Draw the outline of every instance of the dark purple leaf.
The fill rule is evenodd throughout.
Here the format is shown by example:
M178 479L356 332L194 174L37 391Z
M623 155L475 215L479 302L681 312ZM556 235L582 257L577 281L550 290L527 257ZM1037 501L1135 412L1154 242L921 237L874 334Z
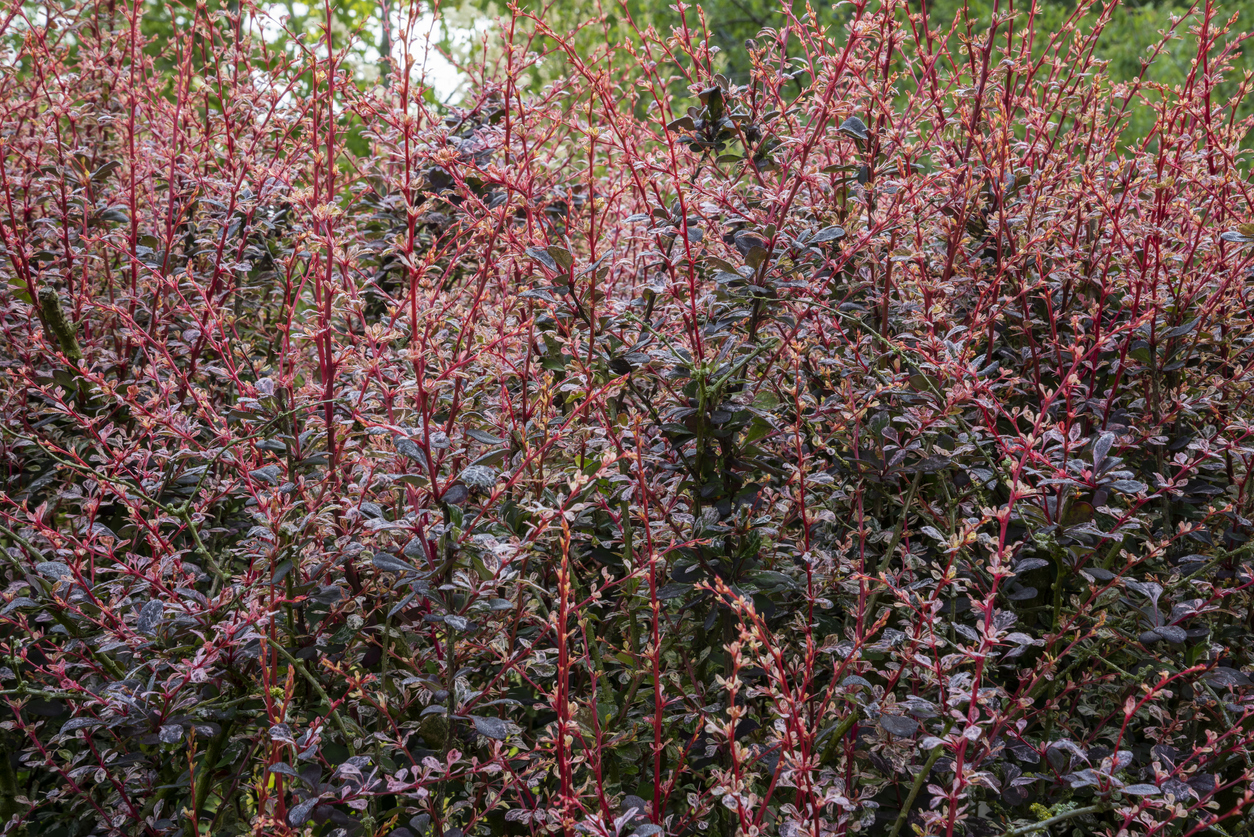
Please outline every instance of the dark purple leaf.
M849 116L836 130L862 141L868 140L869 136L868 129L863 120L856 116Z
M1050 562L1045 559L1037 557L1029 557L1016 562L1013 567L1015 574L1027 572L1036 569L1044 568L1050 566Z
M1091 461L1095 470L1100 470L1106 459L1117 437L1114 433L1109 432L1105 432L1098 437L1093 444Z
M1203 675L1204 679L1219 688L1231 688L1242 687L1251 685L1251 680L1245 673L1229 667L1218 666Z
M414 567L409 565L390 554L385 552L376 552L372 558L372 562L375 567L385 572L389 572L401 574L415 571Z
M476 731L485 737L496 740L505 740L509 737L510 726L507 722L499 718L493 717L471 716Z
M841 227L837 226L829 226L820 230L807 240L806 244L812 244L823 243L840 240L844 238L846 234L845 230Z
M164 612L164 606L162 602L154 599L145 603L137 619L136 629L140 634L150 635L154 634L162 619Z
M65 722L60 729L60 734L66 734L81 729L88 729L104 725L104 722L98 719L85 717L76 717Z
M310 818L314 809L320 802L320 797L313 797L302 802L292 807L288 813L288 824L294 827L299 827L305 824Z
M912 737L919 727L918 722L914 719L906 716L886 714L882 714L879 719L882 727L891 734L897 737Z
M71 570L67 564L59 561L45 561L36 564L36 569L40 574L53 580L72 579L73 575Z

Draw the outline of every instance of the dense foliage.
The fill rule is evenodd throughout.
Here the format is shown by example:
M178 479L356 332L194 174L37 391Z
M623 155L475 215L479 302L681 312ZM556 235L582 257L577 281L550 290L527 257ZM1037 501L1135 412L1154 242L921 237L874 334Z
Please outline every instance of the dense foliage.
M1242 37L1207 4L1172 24L1196 49L1178 86L1110 79L1092 55L1112 10L1082 5L1056 30L999 9L986 26L960 11L946 30L895 1L855 0L841 35L796 17L748 42L744 84L724 78L691 16L678 30L593 49L522 10L505 19L464 107L438 111L413 76L419 39L400 26L387 85L358 86L344 67L355 43L328 7L320 42L255 38L253 7L197 8L154 49L138 2L7 8L0 23L11 50L0 63L0 456L7 482L0 500L0 816L5 834L46 835L763 835L1240 835L1254 822L1253 257L1244 78L1226 78ZM564 70L542 88L521 85L541 63Z
M1100 31L1092 46L1093 59L1106 63L1104 72L1117 83L1142 77L1153 84L1180 85L1187 79L1198 45L1189 27L1176 28L1173 37L1163 42L1162 33L1174 27L1174 18L1195 11L1195 5L1183 0L1129 0L1123 3L1075 4L1074 0L1039 0L1031 5L998 0L920 0L909 7L916 13L926 13L929 25L946 30L956 22L963 36L984 30L994 15L1017 11L1023 16L1030 6L1036 32L1055 32L1070 20L1083 29L1097 25ZM791 14L809 15L833 37L842 42L854 10L850 3L812 4L796 0L706 0L685 5L649 0L593 0L593 6L606 9L604 15L590 16L587 0L550 0L544 6L544 19L567 40L574 39L580 46L638 40L636 30L651 26L663 33L688 25L708 34L714 70L741 84L749 81L751 56L742 46L746 39L755 38L762 27L783 27ZM442 48L460 56L471 48L461 29L474 24L471 8L491 13L509 5L496 0L461 0L461 9L447 16L448 25L435 28ZM1239 13L1237 33L1249 30L1254 14L1252 0L1217 0L1213 12L1220 21ZM1125 131L1139 138L1153 128L1153 112L1139 108L1129 114ZM1237 46L1229 82L1254 69L1254 51ZM1036 56L1049 45L1046 39L1036 39ZM1240 103L1241 116L1250 113L1251 101ZM496 46L491 40L473 48L491 50ZM1141 66L1151 50L1154 58L1146 69ZM458 9L456 3L443 2L442 8ZM958 49L961 40L952 39L949 48ZM534 75L547 78L542 70Z

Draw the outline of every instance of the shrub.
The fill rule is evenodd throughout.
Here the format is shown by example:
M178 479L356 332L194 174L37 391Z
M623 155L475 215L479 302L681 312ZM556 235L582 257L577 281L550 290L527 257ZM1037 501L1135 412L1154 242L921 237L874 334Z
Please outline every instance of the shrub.
M274 49L257 35L258 10L195 11L153 63L137 5L49 5L43 18L10 8L0 92L0 224L4 592L0 604L0 807L7 834L717 835L1249 834L1254 752L1251 529L1251 208L1241 104L1250 80L1219 85L1241 41L1207 4L1176 25L1198 44L1188 80L1174 89L1108 81L1091 53L1107 13L1081 6L1098 24L1042 32L1023 11L938 32L902 4L855 1L840 37L799 18L746 44L753 75L735 82L715 73L694 18L670 36L641 32L638 47L575 48L537 16L515 12L464 106L439 112L424 98L403 31L389 84L365 90L349 80L329 8L323 40ZM519 85L540 61L565 68L543 89ZM1153 127L1126 145L1122 127L1135 116Z

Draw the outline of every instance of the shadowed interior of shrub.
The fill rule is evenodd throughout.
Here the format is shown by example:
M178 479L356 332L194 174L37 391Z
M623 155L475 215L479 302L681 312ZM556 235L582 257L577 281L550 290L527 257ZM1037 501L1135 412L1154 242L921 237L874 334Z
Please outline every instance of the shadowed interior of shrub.
M321 39L274 48L254 36L256 8L200 9L152 56L138 4L49 5L44 19L12 7L0 23L13 50L0 65L0 555L0 814L6 835L631 835L1249 835L1254 797L1254 616L1251 214L1244 79L1224 77L1245 36L1202 4L1162 37L1192 34L1198 54L1180 86L1109 80L1091 54L1109 12L1085 3L1057 32L1036 27L1030 10L995 8L991 24L936 26L901 2L854 0L841 33L798 18L745 44L746 78L720 76L693 13L678 30L593 49L520 9L500 21L463 107L436 109L401 56L383 85L361 87L343 69L352 36L327 22ZM542 62L557 81L526 84Z

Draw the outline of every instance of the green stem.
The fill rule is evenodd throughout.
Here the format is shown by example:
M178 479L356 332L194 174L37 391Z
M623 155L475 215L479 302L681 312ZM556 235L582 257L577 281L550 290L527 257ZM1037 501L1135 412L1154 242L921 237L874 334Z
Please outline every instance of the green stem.
M46 286L39 290L38 299L43 317L63 354L76 368L82 359L82 352L76 336L76 330L66 317L61 305L60 297L53 288Z
M910 506L920 484L923 472L919 470L914 478L903 503L901 515L891 540L884 552L876 571L877 577L887 571L897 547L903 535L909 513ZM874 619L875 608L883 588L878 588L871 593L865 611L869 618Z
M345 741L345 746L349 749L350 754L354 754L352 739L335 703L317 680L301 661L277 644L267 643L269 647L275 651L297 670L320 698L327 704L329 714Z
M5 746L0 749L0 827L7 823L13 818L21 814L23 806L17 802L18 790L16 775L10 760L10 753L15 752L16 748L9 748L6 734ZM16 835L25 833L23 826L19 825L16 830L10 833Z
M857 721L858 715L856 708L851 708L849 714L844 718L833 732L827 746L824 750L820 763L825 764L834 759L837 747L849 732Z
M938 744L930 751L927 761L917 774L906 799L890 832L887 837L896 837L904 826L907 820L916 798L943 749L943 745ZM952 728L953 720L946 723L945 734Z
M1002 837L1017 837L1039 831L1048 829L1054 825L1085 815L1101 813L1110 807L1106 804L1097 804L1062 813L1048 819L1005 831Z
M194 832L196 832L200 814L205 804L217 764L221 757L222 752L229 737L232 725L230 721L224 721L219 733L211 739L202 761L200 773L196 778L195 791L192 810L188 814ZM161 792L165 795L166 789Z
M914 802L932 768L942 752L942 745L937 745L932 749L926 762L917 774L905 801L887 837L896 837L904 826L908 818Z

